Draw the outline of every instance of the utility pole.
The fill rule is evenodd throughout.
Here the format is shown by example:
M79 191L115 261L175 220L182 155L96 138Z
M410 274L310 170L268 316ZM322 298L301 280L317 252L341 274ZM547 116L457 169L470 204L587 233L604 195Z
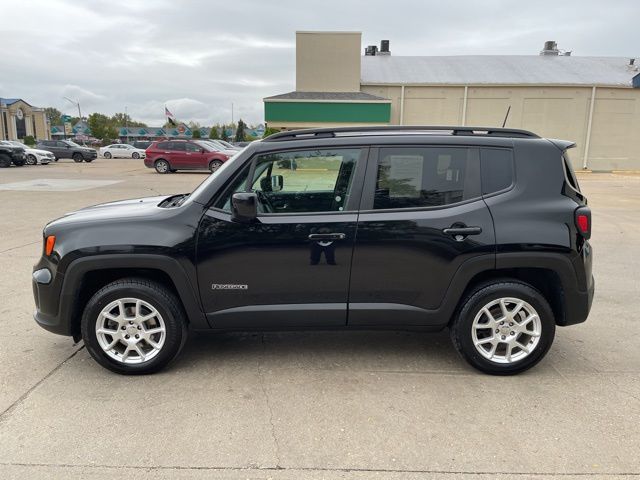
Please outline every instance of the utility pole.
M128 143L128 127L127 118L128 120L127 106L125 106L125 122L126 140L127 145Z
M75 101L67 97L64 97L62 98L68 101L77 107L80 120L82 120L81 108L80 105L79 100L75 100Z

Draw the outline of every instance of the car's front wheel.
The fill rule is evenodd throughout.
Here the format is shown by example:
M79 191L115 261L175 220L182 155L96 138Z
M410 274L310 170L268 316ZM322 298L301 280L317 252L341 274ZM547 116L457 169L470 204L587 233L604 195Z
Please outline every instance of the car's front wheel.
M168 162L164 159L160 159L155 162L154 166L157 173L164 174L168 173L170 171L170 167Z
M82 154L78 153L76 153L72 155L72 157L73 161L77 163L81 163L83 161L83 157Z
M140 157L140 156L138 152L134 152L132 155L132 158L135 159L139 159Z
M464 300L450 328L451 337L455 347L465 360L474 367L486 373L497 375L510 375L522 372L534 366L545 356L553 342L555 331L555 321L553 311L544 297L538 290L527 284L516 281L505 280L483 286L472 291Z
M179 301L173 293L162 285L145 279L127 278L110 283L98 291L87 303L82 319L82 336L88 351L99 364L108 369L121 374L147 374L159 371L177 356L185 342L187 334L186 318Z
M26 164L29 165L35 165L37 164L37 160L35 156L33 154L29 154L26 158Z

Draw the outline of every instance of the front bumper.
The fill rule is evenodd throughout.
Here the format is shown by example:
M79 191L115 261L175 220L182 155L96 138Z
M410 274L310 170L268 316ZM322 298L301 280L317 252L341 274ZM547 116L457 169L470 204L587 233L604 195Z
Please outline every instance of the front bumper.
M36 322L43 328L49 331L60 335L71 336L73 335L69 319L69 315L65 315L60 308L61 304L72 305L73 298L65 298L61 295L64 278L62 274L56 274L54 266L47 260L43 258L34 268L32 279L32 285L34 298L36 309L33 315ZM42 272L46 270L48 274Z

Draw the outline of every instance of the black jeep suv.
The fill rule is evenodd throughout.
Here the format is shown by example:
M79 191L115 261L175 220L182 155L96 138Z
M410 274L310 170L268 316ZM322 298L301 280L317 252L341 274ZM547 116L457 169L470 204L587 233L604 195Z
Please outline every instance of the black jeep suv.
M21 147L12 145L5 142L0 142L0 168L8 168L12 164L16 166L23 166L26 161L25 153L25 149Z
M32 274L38 324L53 332L83 340L89 352L102 366L125 375L157 371L178 355L189 330L344 329L395 329L438 330L448 327L456 349L473 366L490 374L512 374L526 370L542 359L552 344L556 328L586 321L594 293L590 244L591 214L565 153L573 142L545 139L523 130L459 127L372 127L307 130L278 133L251 145L220 168L190 194L119 201L83 209L48 224L44 230L44 251Z
M79 145L72 141L68 140L44 140L37 143L37 148L48 151L54 154L56 162L61 158L67 158L72 159L77 163L85 162L89 163L97 158L97 152L95 149Z

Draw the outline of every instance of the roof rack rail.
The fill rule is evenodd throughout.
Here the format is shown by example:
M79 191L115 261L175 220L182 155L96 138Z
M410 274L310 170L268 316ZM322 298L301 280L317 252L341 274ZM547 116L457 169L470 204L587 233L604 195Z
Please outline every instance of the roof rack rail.
M274 142L336 137L343 136L349 136L410 133L411 134L434 134L442 132L446 132L451 135L462 136L485 136L519 138L541 138L537 135L527 130L491 127L476 127L436 126L412 126L393 125L391 126L373 126L306 129L285 131L271 135L262 141L267 142Z

